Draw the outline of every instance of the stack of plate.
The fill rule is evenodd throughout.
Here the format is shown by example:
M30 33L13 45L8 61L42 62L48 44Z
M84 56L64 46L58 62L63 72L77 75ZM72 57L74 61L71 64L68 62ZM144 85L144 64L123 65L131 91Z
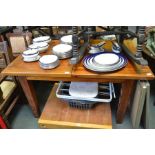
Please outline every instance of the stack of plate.
M23 61L27 62L31 62L39 60L40 56L39 57L39 52L35 49L30 49L28 50L27 50L22 53Z
M123 55L112 52L101 52L103 53L98 53L90 55L85 57L83 61L83 64L87 69L98 72L109 72L118 70L126 66L127 62L127 60Z
M57 56L55 55L45 55L43 56L39 59L39 61L40 67L44 69L52 69L58 66L59 64L59 60Z
M60 59L70 58L72 55L72 46L71 45L63 44L59 44L55 46L54 46L52 50L53 50L53 54L57 55L59 58Z
M67 44L72 45L72 35L67 35L62 37L61 37L60 41L64 44Z
M48 43L44 42L38 42L40 43L35 43L28 46L30 50L31 49L35 49L38 50L39 53L45 52L48 48L49 47Z
M48 43L52 41L51 40L50 36L41 36L33 39L33 43L37 43L44 42Z

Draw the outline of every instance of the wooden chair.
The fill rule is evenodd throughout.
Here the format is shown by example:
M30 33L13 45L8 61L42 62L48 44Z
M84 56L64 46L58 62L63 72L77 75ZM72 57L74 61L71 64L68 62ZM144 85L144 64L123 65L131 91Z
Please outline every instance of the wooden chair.
M7 63L8 65L13 58L12 54L11 53L8 49L7 42L6 41L2 41L1 43L0 41L0 68L3 69L7 66Z
M13 77L7 77L9 76L2 77L1 75L0 80L0 121L0 127L2 122L3 126L3 127L5 126L3 122L6 122L5 123L7 127L9 127L8 118L9 115L13 109L18 100L21 96L21 90L19 84L18 86L18 81ZM4 42L0 42L0 52L3 56L4 54L5 60L4 58L6 66L11 62L11 60L7 50L7 45L6 41L2 41ZM3 121L2 120L3 118Z
M28 32L18 32L14 33L7 33L6 36L8 38L9 42L12 52L13 56L17 56L27 49L28 45L31 44L32 40L32 33Z

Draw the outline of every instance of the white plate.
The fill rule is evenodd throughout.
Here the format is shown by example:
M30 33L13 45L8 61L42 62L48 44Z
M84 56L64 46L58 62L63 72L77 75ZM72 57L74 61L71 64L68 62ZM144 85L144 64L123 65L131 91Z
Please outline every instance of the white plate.
M33 41L34 42L45 42L50 40L50 36L39 36L41 37L34 38Z
M45 55L43 56L39 59L40 63L45 64L51 64L56 62L57 60L58 62L58 57L55 55Z
M54 54L55 53L59 53L63 54L64 52L64 54L70 52L72 50L72 46L71 45L63 44L59 44L53 47Z
M71 46L72 42L72 35L69 35L61 37L61 39L60 39L62 43L70 44Z
M52 69L57 67L58 65L59 67L60 62L58 60L57 62L49 65L45 65L41 63L39 63L41 68L44 69Z
M119 58L119 59L118 63L111 65L104 65L106 66L102 65L99 65L95 63L94 63L93 59L94 61L94 57L93 57L89 59L88 58L87 64L91 65L92 66L100 69L101 68L105 69L117 67L117 66L121 65L123 60L121 59L123 58Z
M86 62L83 63L86 68L93 71L100 72L109 72L118 70L124 67L127 63L127 61L126 61L122 58L120 59L122 59L120 64L119 65L108 68L104 67L105 68L100 68L95 66L95 67L91 65Z
M71 96L83 98L93 98L97 96L98 94L98 83L94 82L71 82L69 90L69 93Z
M102 53L104 54L100 54L94 57L94 62L97 64L106 66L104 65L112 65L118 63L119 59L119 56L111 53Z

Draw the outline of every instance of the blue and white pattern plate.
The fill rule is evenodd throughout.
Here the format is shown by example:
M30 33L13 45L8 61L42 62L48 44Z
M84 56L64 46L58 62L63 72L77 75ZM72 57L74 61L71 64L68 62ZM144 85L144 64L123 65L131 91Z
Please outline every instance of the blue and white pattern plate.
M85 57L83 60L83 65L88 69L92 71L99 72L110 72L118 70L126 66L128 61L127 62L127 58L121 54L116 53L112 52L98 52L100 53L92 54L90 55ZM98 57L99 58L101 56L102 59L98 59L100 61L96 62L94 61L96 60L98 60L94 58ZM102 60L103 58L105 62L102 62ZM104 55L105 57L107 59L104 59Z

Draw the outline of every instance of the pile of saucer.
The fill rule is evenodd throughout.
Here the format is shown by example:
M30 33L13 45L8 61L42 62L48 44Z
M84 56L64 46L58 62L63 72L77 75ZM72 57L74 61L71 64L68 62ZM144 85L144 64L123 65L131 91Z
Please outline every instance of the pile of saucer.
M72 46L67 44L59 44L55 46L54 46L52 50L53 54L56 54L54 55L58 56L59 59L63 59L70 58L72 55Z
M44 42L48 43L52 41L51 40L50 36L41 36L33 39L33 43L37 43Z
M28 46L29 49L34 49L38 50L39 53L45 52L48 48L49 47L48 43L44 42L37 42L39 43L34 43Z
M43 56L39 59L39 61L40 67L44 69L52 69L58 66L59 64L59 60L57 56L55 55L45 55Z
M22 53L23 61L27 62L31 62L39 60L40 57L39 54L38 50L34 49L30 49L28 50L27 50Z
M98 52L100 53L92 54L90 55L85 57L83 61L83 65L88 69L92 71L99 72L110 72L118 70L126 66L127 62L127 58L125 57L121 54L116 53L112 52Z
M68 35L61 37L60 41L62 42L60 43L72 45L72 35Z

